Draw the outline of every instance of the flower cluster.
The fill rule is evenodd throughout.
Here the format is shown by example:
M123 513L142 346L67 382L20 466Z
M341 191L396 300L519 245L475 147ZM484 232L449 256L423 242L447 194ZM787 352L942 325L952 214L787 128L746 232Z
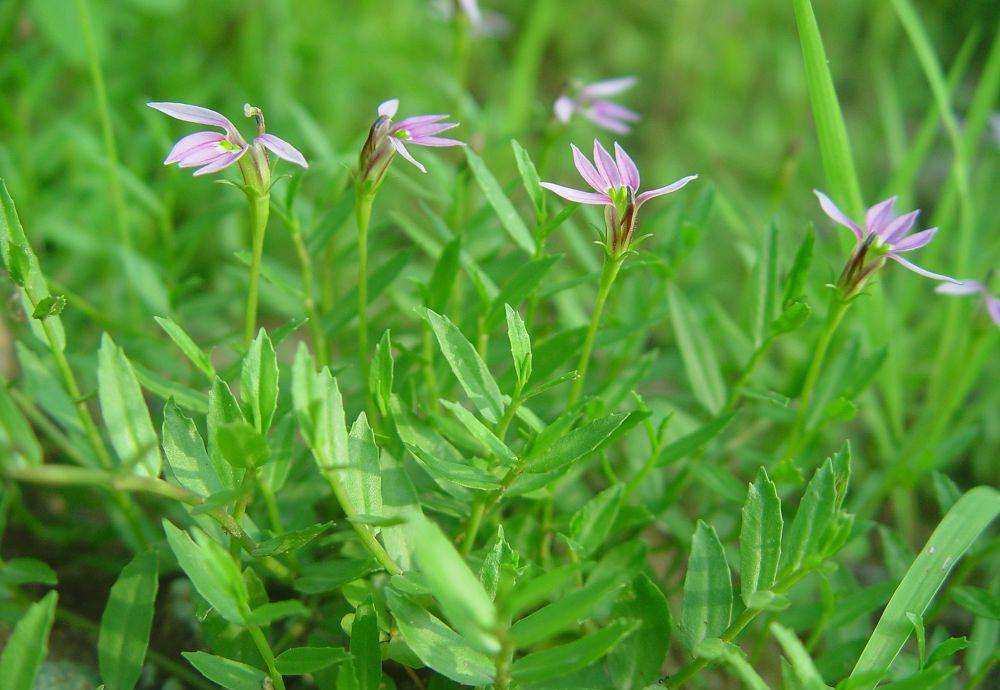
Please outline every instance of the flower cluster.
M372 125L359 157L359 183L371 190L376 189L381 183L392 159L397 153L426 174L426 168L411 155L405 144L435 147L463 146L463 142L453 139L436 136L459 125L445 121L450 115L424 115L407 118L397 123L392 122L398 110L399 99L391 99L379 105L376 118Z
M911 233L920 211L916 210L902 215L895 215L896 196L875 204L867 210L862 226L856 223L840 210L828 196L818 190L814 190L823 211L835 222L851 230L857 241L853 252L838 281L838 286L846 297L855 296L863 287L869 278L884 265L887 259L893 260L909 270L922 276L936 280L957 283L953 278L926 270L905 259L902 254L926 246L937 232L937 227Z
M264 116L260 109L249 104L244 105L244 114L256 121L257 136L248 144L233 123L220 113L200 106L170 102L148 102L148 106L179 120L221 128L223 133L212 131L198 132L184 137L175 144L164 161L165 165L176 164L182 168L196 167L194 175L199 176L217 172L243 160L249 152L252 165L241 165L245 183L265 190L270 180L270 167L268 163L267 152L304 168L309 167L303 155L293 146L281 138L266 132Z
M634 232L639 208L648 200L677 191L699 176L692 174L665 186L639 193L640 177L636 164L618 143L614 144L614 158L595 138L593 152L593 164L575 145L571 146L573 157L577 170L593 191L583 191L544 181L542 186L568 200L580 203L605 206L605 216L607 232L607 246L612 255L619 256L629 248Z
M587 84L574 83L568 94L561 95L554 103L554 113L557 120L565 124L576 114L581 115L600 127L618 134L628 134L631 129L629 123L640 120L638 113L607 99L622 93L635 85L637 78L631 76L605 80Z

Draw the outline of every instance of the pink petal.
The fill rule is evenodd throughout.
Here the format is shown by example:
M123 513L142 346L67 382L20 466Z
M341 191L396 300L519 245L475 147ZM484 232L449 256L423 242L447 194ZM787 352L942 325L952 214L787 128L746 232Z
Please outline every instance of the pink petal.
M636 198L636 206L640 206L650 199L677 191L685 186L690 182L698 178L698 175L691 175L680 179L671 184L664 187L646 191L639 194Z
M236 133L237 131L233 123L220 113L203 107L181 103L167 102L147 102L148 106L178 120L220 127L228 133Z
M900 264L909 270L928 278L954 283L959 282L952 278L941 274L937 274L917 266L895 253L891 251L886 254L886 256Z
M164 165L175 163L191 153L195 149L199 148L205 144L221 142L225 138L224 135L217 132L198 132L184 137L175 144L164 161Z
M985 297L986 307L991 319L995 324L1000 325L1000 299L991 295L986 295Z
M393 148L405 159L415 166L423 173L427 172L426 168L414 158L412 156L399 138L390 136L388 139Z
M410 134L411 138L415 138L434 135L459 126L459 123L453 122L440 122L438 123L429 123L407 128L406 131Z
M916 233L904 238L892 246L892 250L900 252L905 251L911 251L922 247L928 244L939 229L935 228L931 228L926 230Z
M615 188L622 186L622 181L616 164L614 160L604 147L595 138L594 145L594 160L597 169L606 182L608 187Z
M982 283L972 280L965 280L952 283L943 283L936 288L935 291L942 294L957 295L966 295L985 292L985 287Z
M394 125L393 131L397 131L404 129L411 131L420 127L446 119L451 116L446 114L437 114L433 115L424 115L407 118Z
M584 97L589 98L605 97L616 95L625 91L632 87L637 81L636 76L625 76L627 77L614 78L591 83L580 89L579 94Z
M584 116L600 127L616 134L625 135L631 133L631 127L625 123L617 119L597 114L592 109L584 112Z
M556 117L560 122L565 123L569 122L573 113L576 108L576 104L574 100L567 96L565 95L558 97L554 104L554 112Z
M586 157L575 145L571 145L574 162L578 171L585 181L597 192L603 192L607 190L607 185L592 163Z
M415 137L407 141L407 143L425 146L438 147L465 146L464 142L455 139L429 136Z
M201 176L219 171L233 164L247 152L246 148L235 151L231 151L224 153L208 164L193 173L196 176Z
M869 234L873 232L881 237L882 233L880 231L892 218L892 210L897 198L892 197L869 208L865 217L865 228Z
M178 166L182 168L197 167L212 161L219 156L233 151L233 149L224 147L218 142L207 142L199 146L191 149L181 158L177 162Z
M600 193L577 190L552 183L542 181L541 186L551 191L568 200L580 203L603 205L607 205L611 203L610 199L606 194Z
M852 221L834 204L830 198L818 190L813 190L818 199L822 209L832 220L852 230L858 240L863 241L864 235L858 226Z
M605 117L628 121L637 121L641 119L638 113L632 110L613 102L604 100L596 100L591 105L591 111L596 114Z
M302 154L292 145L280 138L272 134L266 133L257 137L255 141L260 143L266 148L280 158L300 166L304 168L308 168L308 163Z
M920 212L921 211L917 210L910 213L897 217L882 229L880 236L882 240L892 245L903 238L912 228Z
M391 99L379 104L377 111L378 115L391 118L395 116L398 110L399 104L400 103L399 99Z
M614 146L616 162L620 175L625 184L634 191L638 189L640 184L640 178L638 169L635 163L619 144L615 142Z

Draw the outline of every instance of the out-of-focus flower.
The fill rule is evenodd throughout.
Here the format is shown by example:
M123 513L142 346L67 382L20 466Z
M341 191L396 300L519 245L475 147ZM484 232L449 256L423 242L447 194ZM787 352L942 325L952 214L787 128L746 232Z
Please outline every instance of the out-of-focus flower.
M971 280L962 280L964 281L950 282L943 283L936 288L936 292L943 294L954 295L970 295L977 294L981 296L985 307L990 317L994 323L1000 326L1000 298L990 293L985 285L979 281Z
M257 135L249 145L231 121L220 113L200 106L169 102L148 102L148 106L179 120L221 128L224 132L204 131L185 136L176 143L164 161L165 165L176 164L183 168L196 167L195 176L218 172L239 161L246 154L250 151L257 177L255 181L266 185L270 177L266 151L304 168L309 167L303 155L293 146L281 138L266 132L262 110L249 104L244 105L244 114L254 119L257 126Z
M415 166L422 172L426 173L426 168L413 157L405 146L408 144L435 147L463 146L464 143L455 139L439 137L438 134L458 126L459 123L445 122L449 115L422 115L408 118L393 124L393 118L398 110L399 99L392 99L381 103L377 110L378 115L372 126L359 158L359 179L372 188L376 188L381 182L393 156L397 153Z
M477 0L437 0L433 0L432 6L435 12L446 21L450 21L456 18L456 7L468 21L473 36L496 38L508 35L511 29L511 25L508 19L502 14L494 11L481 9Z
M594 160L593 164L575 145L571 145L575 165L581 176L594 191L579 190L548 182L541 182L542 186L568 200L580 203L605 206L605 215L608 232L609 249L616 255L628 249L634 230L639 208L648 200L677 191L699 176L689 175L663 187L639 193L640 177L636 164L617 142L614 146L614 157L595 139L593 152Z
M561 95L554 103L554 114L561 123L568 123L575 114L579 114L603 128L618 134L627 134L632 129L628 123L641 119L637 113L607 99L629 90L637 81L636 77L630 76L599 81L588 84L573 83L568 93Z
M814 190L823 211L834 221L852 231L857 241L854 251L840 278L839 285L848 296L858 292L870 276L885 264L887 258L918 274L935 280L957 282L952 278L923 269L904 258L901 254L926 246L937 232L937 227L910 234L920 210L897 216L894 211L896 197L892 197L869 208L866 213L862 227L853 221L835 205L829 197L818 190Z

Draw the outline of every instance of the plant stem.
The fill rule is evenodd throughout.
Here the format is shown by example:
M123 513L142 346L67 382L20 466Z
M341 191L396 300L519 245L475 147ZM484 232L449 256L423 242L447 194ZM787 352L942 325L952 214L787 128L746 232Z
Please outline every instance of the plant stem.
M496 674L494 684L494 690L509 690L512 680L511 675L513 658L515 650L515 646L509 634L505 631L503 635L499 635L501 647L495 658L495 662Z
M269 193L253 189L248 187L247 196L249 204L249 217L251 236L251 258L243 340L244 349L249 349L255 335L257 320L259 284L265 235L269 212Z
M798 411L788 438L788 444L781 465L787 467L801 450L805 435L805 428L811 411L810 405L828 351L834 335L852 301L842 298L838 293L832 298L823 330L814 348L812 357L801 390Z
M281 675L277 669L274 654L267 640L259 626L253 625L248 625L247 630L257 649L261 655L267 667L275 690L285 690L285 686Z
M87 0L76 0L77 13L96 99L106 159L106 173L108 189L111 197L119 239L124 248L131 249L133 244L126 217L126 206L119 174L119 158L111 119L109 103L93 28L89 6Z
M461 552L463 556L468 556L471 552L486 509L486 500L476 500L473 504L471 514L465 530L464 536L461 547Z
M601 275L596 300L592 311L590 323L577 366L577 377L574 382L566 407L572 407L579 399L582 393L587 371L603 310L612 286L617 276L625 256L614 256L606 253Z
M370 364L368 354L368 320L367 316L368 298L368 233L375 194L368 192L359 192L355 204L355 208L358 236L358 264L359 268L358 287L358 353L362 384L367 408L372 408L370 397L369 384ZM369 414L370 419L375 419L375 415Z
M329 361L328 347L324 330L320 321L314 293L314 274L312 260L302 236L300 223L297 217L293 215L286 219L299 262L303 296L303 306L309 320L314 352L318 364L320 368L328 365Z

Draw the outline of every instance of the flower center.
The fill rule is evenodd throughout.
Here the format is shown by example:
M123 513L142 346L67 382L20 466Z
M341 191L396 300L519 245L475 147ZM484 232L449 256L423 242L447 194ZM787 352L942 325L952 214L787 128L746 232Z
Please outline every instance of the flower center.
M219 143L220 148L226 151L235 151L240 150L241 147L239 145L235 144L227 139L223 139Z
M412 138L411 133L405 129L401 129L394 132L394 136L404 140L408 140Z

